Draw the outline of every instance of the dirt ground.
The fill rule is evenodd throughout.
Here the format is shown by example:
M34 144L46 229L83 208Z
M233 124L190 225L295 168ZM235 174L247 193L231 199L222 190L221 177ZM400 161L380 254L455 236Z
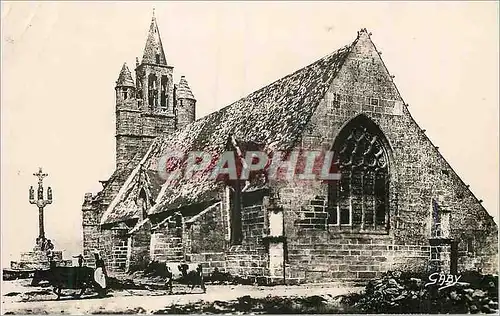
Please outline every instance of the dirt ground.
M98 298L92 293L85 294L79 300L70 295L76 291L66 290L62 293L68 294L57 301L55 295L50 287L33 287L29 286L30 279L23 280L7 281L2 281L2 314L96 314L119 313L154 313L173 305L181 306L201 301L208 302L236 300L241 297L248 296L255 298L264 298L269 296L288 297L322 296L332 298L339 295L362 291L363 287L335 284L317 284L294 286L275 286L271 287L239 285L207 285L207 291L204 295L198 287L190 293L187 288L180 286L174 287L174 294L168 295L166 291L158 290L151 291L145 290L128 290L112 291L104 298Z

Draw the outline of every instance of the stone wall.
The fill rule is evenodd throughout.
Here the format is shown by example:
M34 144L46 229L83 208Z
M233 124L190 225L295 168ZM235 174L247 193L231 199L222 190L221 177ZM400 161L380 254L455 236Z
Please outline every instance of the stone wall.
M430 257L430 247L417 245L396 245L388 236L382 235L360 234L341 234L324 231L312 231L307 233L307 237L303 236L292 238L288 241L288 248L287 277L292 281L299 281L320 282L341 279L362 279L378 277L383 272L394 269L417 271L427 271L427 263Z
M203 272L207 275L216 268L222 272L228 272L235 276L254 278L266 275L268 269L267 250L262 239L265 233L264 210L262 206L262 197L251 201L255 201L244 206L242 212L242 226L243 240L241 244L231 245L229 241L228 211L224 206L226 201L224 200L216 206L198 215L184 217L180 226L174 215L153 231L151 243L152 258L161 261L185 261L203 264Z
M153 114L143 113L141 121L143 134L142 135L144 140L149 140L145 147L146 151L149 146L151 140L162 134L175 131L175 116L171 115L157 114Z
M185 255L182 237L182 222L179 223L179 219L173 216L167 219L166 222L156 227L152 231L150 251L152 260L163 261L184 261Z
M268 255L264 246L258 245L251 245L247 244L247 245L232 246L226 255L226 271L235 276L239 276L245 278L255 278L268 275Z
M243 239L240 245L228 245L226 260L226 271L234 275L251 278L268 275L268 252L263 240L263 237L268 235L268 226L266 209L263 205L265 192L259 191L247 193L242 193L242 202L241 223Z
M190 217L184 218L184 235L186 248L186 252L189 254L222 253L226 247L226 237L224 221L222 214L222 208L219 206L207 212L194 217ZM195 256L192 258L199 258Z
M129 271L143 270L147 265L150 261L151 226L150 222L146 222L136 233L128 236L128 240L127 249L128 252L127 257L127 264L126 268L128 272Z
M134 135L138 136L142 135L142 128L141 111L137 110L127 109L123 109L119 110L117 105L116 120L116 135Z
M144 149L141 135L142 129L142 121L140 118L140 113L119 111L116 116L117 132L116 137L116 164L117 168L123 168L129 163L137 152L144 152Z
M349 121L360 115L364 115L381 129L388 141L390 154L389 231L371 235L359 235L346 227L342 229L326 223L327 185L319 181L291 181L283 185L280 191L281 201L285 209L285 234L289 240L289 270L292 277L314 280L329 278L357 278L370 277L391 268L423 269L428 264L430 257L429 241L431 229L431 199L439 199L441 206L451 213L451 237L457 238L462 234L474 236L479 251L474 255L482 257L483 263L496 257L497 229L492 219L473 195L448 164L410 115L367 33L362 32L356 45L313 116L297 149L331 150L336 136ZM305 274L311 263L315 263L315 271ZM487 263L483 268L490 268L493 264Z
M226 235L222 218L222 211L220 207L214 207L209 211L196 216L187 216L183 217L175 214L164 220L161 224L154 228L151 239L151 256L154 260L165 261L184 261L199 263L203 264L203 271L207 276L215 267L221 271L225 271L225 261Z
M101 213L92 202L92 193L86 193L82 209L83 247L84 265L89 266L93 266L95 265L93 253L94 250L100 249L100 238L101 232L99 224Z
M195 121L195 118L196 100L183 98L177 100L176 111L177 109L177 128L179 129L183 129L189 124Z
M113 276L117 276L122 275L126 272L127 260L127 250L128 242L127 229L120 229L115 228L111 229L102 230L101 235L101 244L103 248L101 252L104 261L109 274L109 275Z

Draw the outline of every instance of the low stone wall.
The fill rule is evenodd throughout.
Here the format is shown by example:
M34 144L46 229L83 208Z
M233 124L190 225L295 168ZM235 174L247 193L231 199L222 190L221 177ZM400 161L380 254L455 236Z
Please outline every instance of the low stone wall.
M50 264L48 261L44 262L19 262L11 261L11 269L14 270L43 270L48 269L50 268ZM73 266L72 264L72 260L64 260L54 263L58 267L69 267Z
M45 261L49 261L46 251L31 251L29 252L22 252L20 256L20 261L23 262L30 262ZM54 257L54 261L61 261L62 259L62 251L52 251L52 253Z

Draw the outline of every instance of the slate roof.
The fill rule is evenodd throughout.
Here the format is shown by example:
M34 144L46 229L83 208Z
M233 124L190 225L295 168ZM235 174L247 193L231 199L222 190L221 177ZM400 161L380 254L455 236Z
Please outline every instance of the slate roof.
M123 181L120 181L120 178L123 178L123 174L126 173L126 169L115 169L114 171L108 180L104 182L103 189L97 193L94 199L94 201L100 201L104 203L110 203L111 201L114 197L112 191L113 184L117 183L119 186L118 182L122 182L123 185Z
M142 63L154 64L161 65L167 65L167 63L159 31L155 17L153 16L148 34L146 43L143 55ZM157 60L156 56L158 54L159 60Z
M121 70L118 78L116 82L116 86L119 87L117 86L135 87L135 84L130 71L126 63L124 63Z
M134 218L138 218L138 216L142 210L138 202L138 198L143 188L149 200L150 205L155 202L153 197L157 196L163 182L159 182L160 179L153 170L147 170L141 167L144 163L145 158L149 153L151 146L144 157L137 155L135 156L131 163L136 166L135 170L133 167L125 168L116 171L113 175L117 174L117 175L114 181L119 181L124 178L119 177L120 174L127 173L127 177L122 182L120 189L116 195L116 196L120 196L124 203L120 203L117 207L113 207L114 211L109 213L110 206L101 219L101 224L106 224L119 222ZM105 188L100 192L104 192L111 184L107 184ZM116 199L116 198L111 202L111 206ZM153 142L153 146L158 139ZM131 182L135 186L130 186ZM109 179L112 181L113 177Z
M137 217L138 209L135 202L144 184L155 193L149 197L156 201L149 211L150 215L189 205L217 199L217 192L222 186L221 182L210 179L211 169L194 178L180 178L165 182L159 191L160 180L152 182L152 176L158 178L158 160L165 155L176 151L186 155L189 151L203 151L217 155L224 151L231 136L242 141L250 141L263 144L265 150L290 150L300 138L307 124L336 76L355 41L351 46L344 47L304 68L297 71L258 90L222 109L193 122L184 129L172 134L159 137L153 143L147 153L136 167L104 214L100 224L116 222L132 217Z
M181 78L178 85L176 85L177 89L176 91L177 95L178 98L195 99L195 98L190 88L186 79L185 80L185 76L181 76Z
M117 193L117 187L120 188L128 178L134 168L140 161L142 157L140 154L136 154L129 162L128 164L121 168L115 170L107 181L101 181L104 182L103 189L97 193L93 199L93 201L105 204L110 204L115 197Z

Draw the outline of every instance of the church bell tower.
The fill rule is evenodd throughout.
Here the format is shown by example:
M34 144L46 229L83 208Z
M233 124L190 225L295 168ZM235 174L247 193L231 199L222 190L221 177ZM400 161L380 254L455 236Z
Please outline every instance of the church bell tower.
M173 67L167 64L167 63L154 12L153 14L141 63L136 60L136 83L138 106L142 113L145 120L144 136L149 137L149 136L156 137L159 133L173 130L174 126L169 125L175 116L174 100ZM157 124L147 124L154 121Z
M153 139L162 134L173 132L176 128L177 122L174 95L173 68L167 63L154 12L148 33L141 63L136 57L135 82L126 64L124 63L115 87L116 93L116 168L123 168L139 153L144 154Z

